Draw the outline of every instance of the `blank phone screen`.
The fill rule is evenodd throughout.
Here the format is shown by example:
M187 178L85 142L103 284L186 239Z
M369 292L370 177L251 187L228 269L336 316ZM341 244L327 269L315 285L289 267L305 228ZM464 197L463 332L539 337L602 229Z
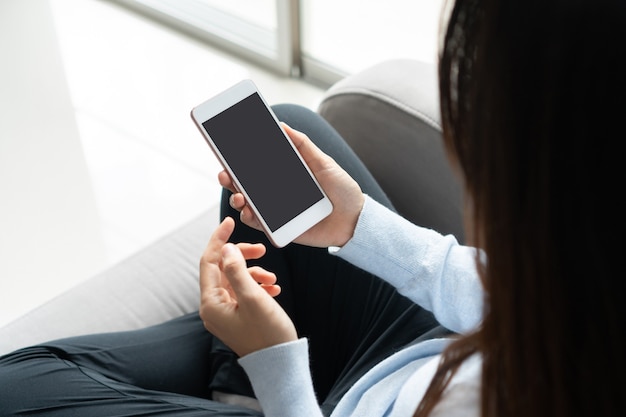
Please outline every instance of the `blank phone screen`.
M269 228L273 232L322 199L323 195L266 107L258 93L253 94L203 123L204 128L213 141L267 224Z

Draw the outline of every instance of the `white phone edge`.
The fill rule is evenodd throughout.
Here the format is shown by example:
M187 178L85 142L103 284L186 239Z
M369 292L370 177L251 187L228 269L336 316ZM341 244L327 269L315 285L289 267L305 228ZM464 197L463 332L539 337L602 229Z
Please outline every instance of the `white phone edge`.
M276 116L252 80L244 79L195 107L191 111L191 116L196 126L223 167L229 174L237 190L243 194L247 203L259 220L264 232L273 245L280 248L285 246L325 218L331 213L333 208L332 203L303 159L293 143L280 124ZM256 207L249 197L246 191L232 171L229 165L202 125L207 120L256 92L274 120L319 189L323 198L276 230L272 232Z

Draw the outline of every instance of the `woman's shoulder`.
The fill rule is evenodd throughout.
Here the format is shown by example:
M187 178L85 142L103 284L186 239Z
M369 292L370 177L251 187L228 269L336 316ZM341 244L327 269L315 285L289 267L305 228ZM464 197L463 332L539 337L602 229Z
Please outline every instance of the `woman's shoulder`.
M480 416L480 387L482 363L480 355L476 354L469 358L462 364L446 389L441 399L432 412L431 417L476 417Z

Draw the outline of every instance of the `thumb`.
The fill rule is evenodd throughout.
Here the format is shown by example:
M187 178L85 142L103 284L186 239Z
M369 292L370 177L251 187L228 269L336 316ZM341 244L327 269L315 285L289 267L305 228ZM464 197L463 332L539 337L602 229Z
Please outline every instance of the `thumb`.
M238 299L249 297L261 289L248 271L246 261L240 249L235 245L231 243L226 243L222 249L222 268L230 284Z
M290 127L290 126L282 122L282 125L285 131L289 136L297 150L305 161L314 172L320 169L324 168L325 159L323 158L326 156L310 139L307 135Z

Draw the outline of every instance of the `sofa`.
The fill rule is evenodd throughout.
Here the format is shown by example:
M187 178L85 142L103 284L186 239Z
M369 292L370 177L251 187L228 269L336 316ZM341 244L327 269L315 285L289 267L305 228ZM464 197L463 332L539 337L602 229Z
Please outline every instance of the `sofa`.
M463 241L461 186L450 167L442 144L438 100L437 70L434 64L405 59L385 61L343 79L325 91L317 111L335 127L371 171L400 214L414 223L434 229L445 234L454 234L459 241ZM0 329L0 355L21 347L58 338L89 333L129 330L155 324L197 310L199 301L198 276L199 259L209 237L219 220L219 210L214 207L172 233L98 275L88 278L80 284L19 318Z

